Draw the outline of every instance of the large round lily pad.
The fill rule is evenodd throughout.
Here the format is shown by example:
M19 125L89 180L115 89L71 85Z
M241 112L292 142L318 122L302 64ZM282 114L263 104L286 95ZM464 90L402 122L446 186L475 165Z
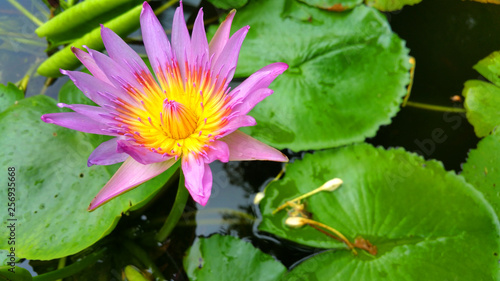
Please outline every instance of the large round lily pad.
M256 118L258 124L245 130L251 135L278 148L289 148L295 151L327 148L362 141L367 137L373 137L380 126L389 123L398 110L409 81L409 64L408 50L404 45L404 41L392 32L386 18L377 10L361 5L349 11L338 13L321 10L295 0L278 0L274 1L253 1L238 11L233 24L232 32L245 25L251 26L242 48L236 73L236 77L245 77L272 62L286 62L290 68L269 86L276 92L257 105L250 114Z
M500 132L498 131L481 140L478 144L477 149L471 150L469 153L467 161L463 166L462 174L466 180L483 193L485 197L490 203L492 205L498 216L500 216Z
M209 238L198 238L190 248L184 260L184 267L190 280L218 280L222 281L245 280L265 281L278 280L286 272L286 268L272 257L255 248L249 243L230 236L213 235Z
M174 172L175 166L158 177L115 199L93 212L88 212L87 208L91 200L111 177L120 164L112 166L97 166L87 167L87 158L95 147L97 137L42 122L39 117L43 114L60 111L55 100L45 96L36 96L20 101L0 114L0 147L0 162L4 170L5 176L0 177L0 185L7 187L7 167L15 167L15 213L12 217L6 212L1 213L2 227L0 233L4 237L8 237L7 218L16 218L16 256L23 258L47 260L61 257L76 253L88 247L110 232L118 221L122 213L151 199ZM7 209L8 196L0 196L0 204ZM8 239L1 239L0 249L9 249Z
M492 83L478 80L470 80L466 82L462 93L465 98L464 105L467 111L466 114L468 120L474 127L474 131L478 137L482 137L486 136L500 124L500 110L497 108L500 103L500 51L498 52L494 52L474 65L474 68Z
M445 171L441 163L434 161L426 161L414 154L408 153L401 149L386 150L366 144L361 144L305 155L304 159L288 165L284 178L269 185L260 206L263 216L259 229L298 243L314 247L344 250L314 256L292 271L291 279L301 276L307 280L405 280L417 277L421 280L496 280L499 273L498 258L500 248L498 219L491 206L479 192L454 173ZM343 233L352 243L358 235L376 246L379 251L373 256L358 248L357 256L346 250L344 244L307 225L296 229L284 225L290 209L281 211L273 215L272 211L287 201L312 190L336 176L344 181L341 187L332 192L323 191L301 201L312 219L334 228Z

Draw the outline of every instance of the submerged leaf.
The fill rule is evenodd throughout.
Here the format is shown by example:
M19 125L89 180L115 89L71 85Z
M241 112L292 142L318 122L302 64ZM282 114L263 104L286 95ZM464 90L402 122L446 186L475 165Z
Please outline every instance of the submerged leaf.
M378 280L383 277L389 280L403 280L412 275L424 280L492 280L498 276L498 256L500 249L499 222L490 205L480 193L453 172L446 172L440 162L426 161L417 155L408 153L401 149L386 150L366 144L360 144L306 155L303 159L288 165L285 177L281 180L271 183L265 190L265 196L260 205L263 217L259 229L301 244L320 248L347 249L344 244L310 226L294 229L285 226L286 218L293 213L292 209L281 211L273 215L272 211L285 202L313 190L332 178L337 177L343 180L343 185L333 192L321 192L302 200L305 215L314 220L335 228L352 241L358 238L356 244L365 250L357 249L357 256L346 250L319 254L298 265L288 276L291 281L302 275L303 280Z

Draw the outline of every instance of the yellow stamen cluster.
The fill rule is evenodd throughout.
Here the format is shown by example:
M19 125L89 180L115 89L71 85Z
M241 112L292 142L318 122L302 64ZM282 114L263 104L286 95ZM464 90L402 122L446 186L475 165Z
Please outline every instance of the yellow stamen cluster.
M138 144L160 154L178 157L186 153L204 154L207 147L221 134L221 130L227 123L231 109L227 105L228 99L224 81L220 81L216 78L212 79L210 72L205 70L201 67L190 69L186 63L186 80L182 81L180 70L176 63L174 67L168 66L164 69L160 69L157 74L159 84L150 75L142 73L135 76L143 87L142 92L130 86L126 89L137 104L133 105L124 101L117 109L122 123L127 132L125 135Z

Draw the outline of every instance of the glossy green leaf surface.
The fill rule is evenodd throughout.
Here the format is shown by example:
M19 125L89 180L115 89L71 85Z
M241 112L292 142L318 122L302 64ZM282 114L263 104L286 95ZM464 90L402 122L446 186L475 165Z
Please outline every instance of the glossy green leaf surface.
M301 244L321 248L344 249L333 253L320 254L306 261L291 272L290 280L302 275L305 280L404 280L409 276L418 276L423 280L486 280L498 280L498 256L500 248L498 219L491 206L484 197L460 176L444 170L441 163L434 161L426 161L414 154L408 153L401 149L386 150L366 144L360 144L306 155L303 159L288 165L284 179L271 183L266 189L264 198L260 204L263 219L259 229ZM337 229L352 242L360 235L378 248L378 252L374 257L359 248L357 257L347 250L344 244L307 225L300 228L291 228L285 225L288 210L283 210L273 215L272 211L287 201L312 190L335 177L343 180L343 185L333 192L322 191L302 201L311 219Z
M374 136L380 125L390 123L390 118L395 115L406 92L405 86L409 80L408 51L399 37L392 32L384 16L375 9L361 5L348 12L335 13L318 9L297 1L290 0L253 1L238 11L233 24L233 32L245 25L251 26L242 48L236 73L236 77L245 77L273 62L286 62L290 68L269 86L275 92L256 106L250 113L257 121L257 126L246 128L246 132L259 139L278 148L289 148L295 151L333 147L361 141L368 137Z
M0 84L0 113L7 109L7 108L15 103L15 102L20 100L24 98L24 93L12 83L8 83L8 85L6 85Z
M497 107L500 103L500 52L494 52L487 57L479 61L473 68L493 83L477 80L470 80L466 81L462 94L465 98L464 105L466 109L466 115L469 122L473 125L475 133L479 137L485 137L497 127L500 123L500 112Z
M365 0L365 1L368 6L372 6L377 9L383 11L394 11L402 9L405 5L414 5L419 3L423 0Z
M15 198L16 238L19 243L16 248L16 255L23 258L44 260L57 258L76 253L88 247L113 230L122 213L142 205L153 197L175 171L175 167L129 192L120 196L92 212L88 212L87 208L91 200L111 177L120 164L109 166L97 166L87 167L87 158L99 142L97 137L42 122L39 117L44 113L60 112L55 100L45 96L35 96L20 101L0 114L0 132L4 137L0 138L1 151L0 158L3 167L15 167ZM1 213L2 222L1 235L6 238L8 212ZM7 238L0 241L0 249L8 249ZM0 204L7 206L7 196L1 196ZM1 177L0 182L3 186L7 186L7 177Z
M339 12L345 11L346 10L351 9L360 4L363 3L363 0L299 0L311 6L330 11Z
M29 272L29 271L21 267L17 267L17 266L13 268L9 266L0 266L0 281L29 281L34 280Z
M500 110L498 110L498 106L500 103L500 87L497 86L491 83L477 80L470 80L465 83L464 88L462 93L465 98L464 105L466 109L466 115L468 120L474 127L474 131L478 137L482 137L486 136L500 124Z
M492 53L488 56L480 61L472 67L476 70L482 75L497 86L500 87L500 51Z
M263 281L280 280L280 277L286 272L286 268L272 257L253 247L250 243L243 241L231 236L222 236L217 234L207 238L198 238L189 250L183 261L184 268L190 280L211 280L230 281L234 280Z
M462 174L466 180L483 193L485 197L490 203L492 205L498 216L500 216L500 132L496 131L496 132L486 137L479 142L477 148L472 150L469 152L467 162L463 166Z
M209 2L213 4L216 7L222 9L233 9L239 8L245 5L248 1L249 0L209 0Z

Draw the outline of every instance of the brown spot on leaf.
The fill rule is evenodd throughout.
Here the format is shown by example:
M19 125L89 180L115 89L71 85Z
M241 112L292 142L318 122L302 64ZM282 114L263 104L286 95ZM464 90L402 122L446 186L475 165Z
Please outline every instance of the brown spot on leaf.
M57 135L57 133L55 132L53 132L53 136L56 137Z
M338 3L326 9L329 11L340 12L347 10L346 9L342 4Z
M354 247L361 249L362 249L375 256L377 253L377 247L369 242L369 241L361 237L357 237L355 240L354 245Z

